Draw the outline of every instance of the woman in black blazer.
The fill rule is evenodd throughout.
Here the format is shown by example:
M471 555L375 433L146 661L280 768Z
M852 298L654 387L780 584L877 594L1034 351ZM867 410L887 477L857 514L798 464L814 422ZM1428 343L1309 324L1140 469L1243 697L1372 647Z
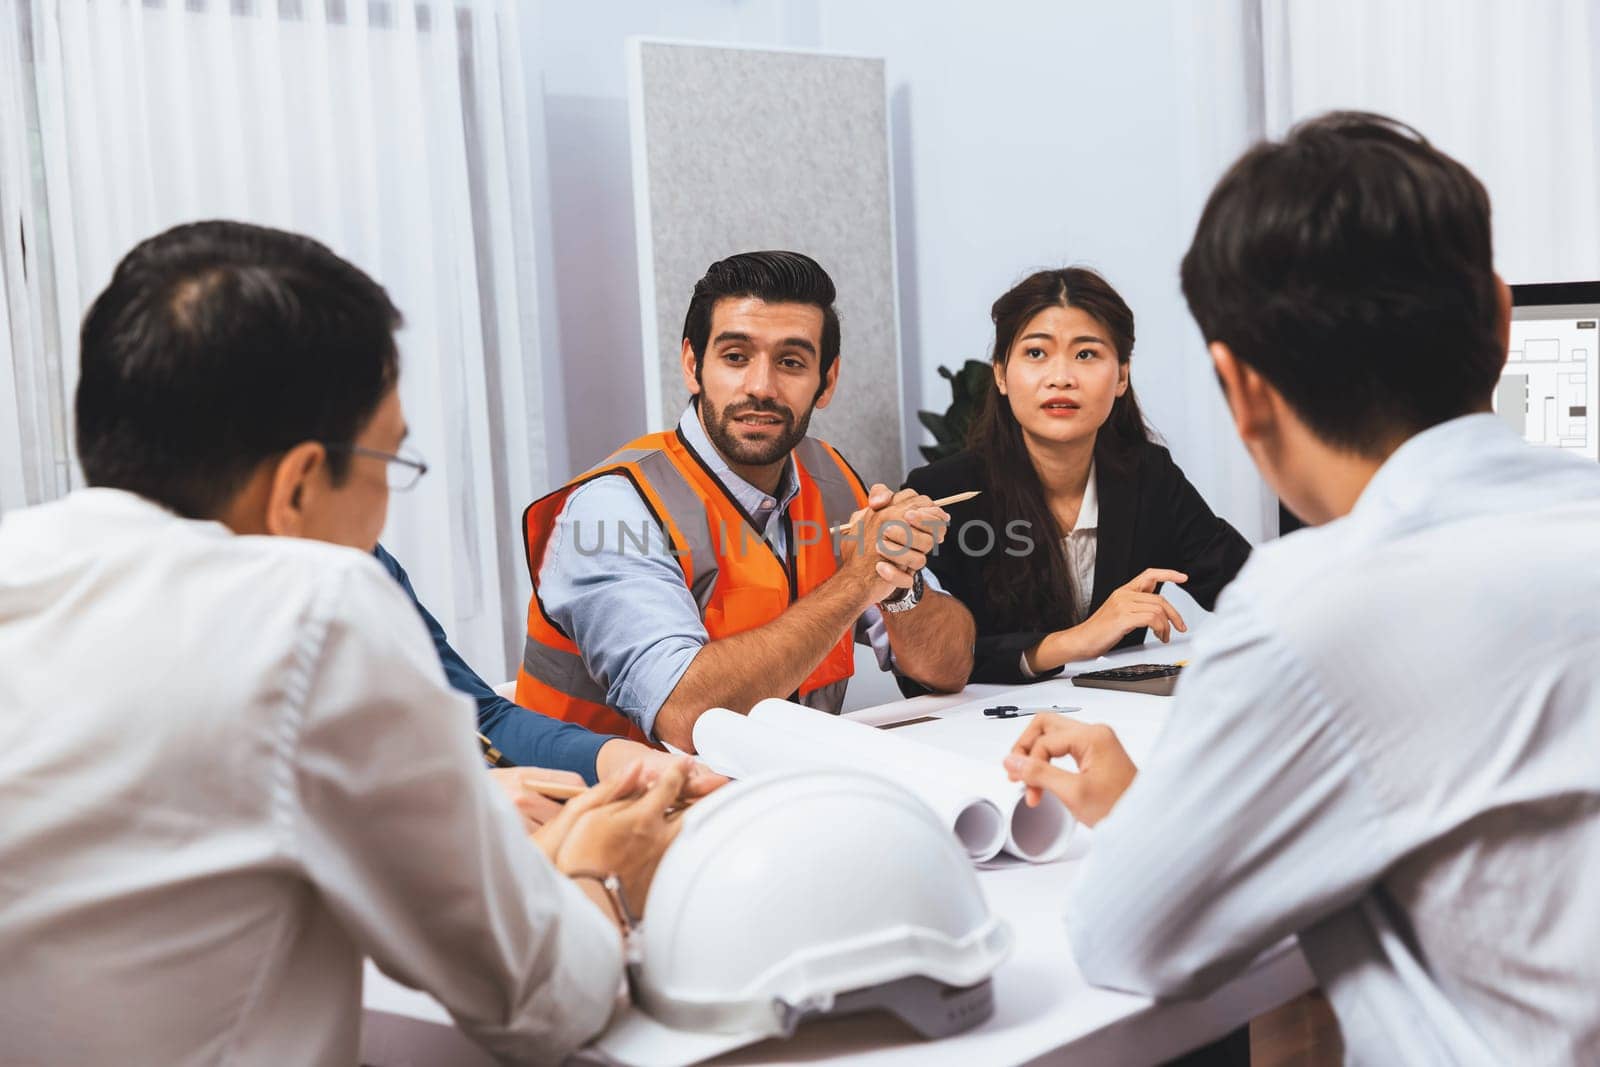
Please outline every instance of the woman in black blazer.
M951 529L929 564L944 589L964 602L976 620L978 634L972 682L1018 683L1055 674L1063 664L1142 642L1151 627L1163 640L1187 626L1159 590L1165 581L1179 582L1207 611L1245 562L1251 547L1235 529L1214 515L1163 447L1152 441L1127 376L1134 339L1133 315L1116 291L1092 271L1073 268L1035 273L993 304L995 383L974 426L968 450L911 472L906 485L935 499L970 489L983 491L976 499L949 507Z

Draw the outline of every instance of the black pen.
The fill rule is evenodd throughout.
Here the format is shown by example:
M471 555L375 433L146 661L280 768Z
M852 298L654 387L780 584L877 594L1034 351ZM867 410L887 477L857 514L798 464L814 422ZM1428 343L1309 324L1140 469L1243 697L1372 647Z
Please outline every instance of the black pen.
M1022 706L1006 704L983 708L983 715L995 719L1010 719L1035 715L1041 712L1051 712L1061 714L1067 714L1081 711L1082 707L1057 705L1041 706Z

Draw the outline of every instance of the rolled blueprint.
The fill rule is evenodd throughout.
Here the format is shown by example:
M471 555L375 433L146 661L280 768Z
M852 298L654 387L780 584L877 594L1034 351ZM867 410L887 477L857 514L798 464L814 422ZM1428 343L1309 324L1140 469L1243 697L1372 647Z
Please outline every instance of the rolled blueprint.
M965 795L981 797L992 803L1003 818L1006 829L1004 851L1029 862L1045 862L1060 858L1066 852L1076 821L1057 798L1046 792L1038 806L1030 808L1025 804L1022 785L1008 780L1003 768L918 742L914 738L886 731L775 698L758 703L750 712L750 721L809 740L838 754L847 754L858 766L938 785Z
M714 770L737 779L771 771L807 769L855 769L888 779L924 801L957 838L974 861L982 862L995 857L1007 840L1007 820L993 802L961 784L931 776L903 763L886 764L869 752L849 749L766 721L758 721L725 709L711 708L698 719L692 733L698 757ZM833 716L803 707L805 713L833 720Z

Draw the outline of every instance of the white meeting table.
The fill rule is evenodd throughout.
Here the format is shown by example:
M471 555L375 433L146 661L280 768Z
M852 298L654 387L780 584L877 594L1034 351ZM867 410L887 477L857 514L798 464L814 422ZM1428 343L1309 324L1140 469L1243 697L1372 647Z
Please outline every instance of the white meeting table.
M1315 981L1292 938L1267 951L1242 975L1200 1000L1166 1001L1094 988L1086 984L1071 954L1063 917L1069 888L1092 842L1092 831L1080 826L1064 860L1035 865L1006 860L980 868L977 878L993 910L1013 926L1014 950L994 975L995 1014L974 1030L933 1042L919 1040L897 1020L879 1014L805 1023L789 1040L771 1040L713 1058L715 1064L805 1063L828 1060L910 1067L1039 1063L1108 1065L1157 1063L1214 1039L1314 987ZM975 685L954 696L926 696L858 711L849 717L876 726L930 715L935 721L898 728L900 735L998 762L1029 720L984 718L981 708L995 703L1078 706L1081 721L1111 724L1137 763L1150 749L1174 702L1169 698L1077 687L1064 677L1024 687ZM367 963L362 1062L375 1067L492 1063L452 1028L444 1010L429 997L398 985ZM705 1049L687 1038L656 1030L631 1011L614 1020L595 1062L625 1062L640 1067L670 1067L705 1060ZM1170 647L1151 645L1069 668L1069 672L1133 662L1170 662L1186 651L1176 642Z

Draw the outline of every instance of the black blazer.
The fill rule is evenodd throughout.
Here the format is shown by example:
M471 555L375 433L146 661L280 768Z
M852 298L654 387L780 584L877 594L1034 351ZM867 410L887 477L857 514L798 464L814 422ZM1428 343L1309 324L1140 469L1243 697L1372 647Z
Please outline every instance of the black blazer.
M1251 546L1231 525L1216 516L1174 462L1166 448L1150 442L1138 445L1129 453L1125 447L1107 447L1103 442L1096 447L1095 473L1099 512L1095 572L1090 613L1104 604L1113 591L1150 566L1181 570L1190 577L1183 587L1207 611L1247 560ZM963 601L975 618L977 637L971 681L1015 684L1029 681L1020 668L1021 653L1070 621L1065 618L1029 620L1030 630L1003 632L986 604L984 569L989 559L1007 550L1006 518L993 513L994 495L987 492L973 500L949 507L952 527L928 564L946 591ZM975 452L965 451L910 472L906 485L935 499L968 490L988 490L983 464ZM986 521L994 531L993 547L984 553L988 538L976 530L961 538L964 525ZM1147 630L1141 627L1125 636L1116 648L1143 643Z

